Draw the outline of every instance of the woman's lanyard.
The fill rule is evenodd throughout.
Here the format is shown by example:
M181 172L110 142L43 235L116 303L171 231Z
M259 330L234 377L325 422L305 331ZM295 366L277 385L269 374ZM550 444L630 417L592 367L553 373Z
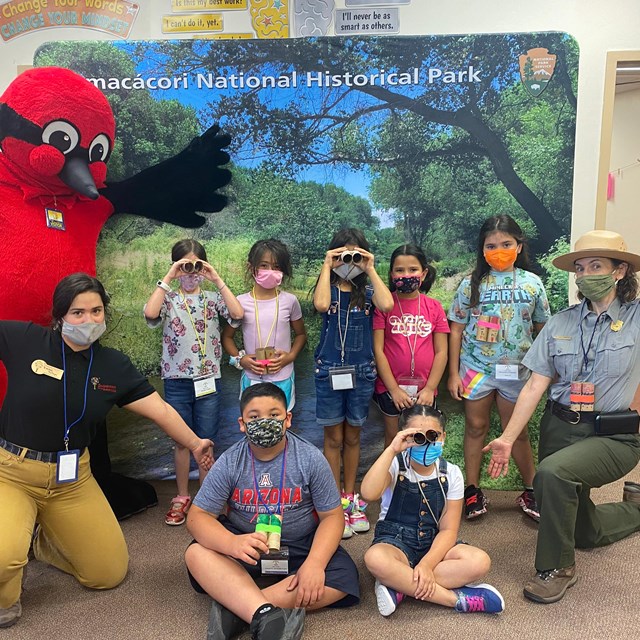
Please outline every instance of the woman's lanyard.
M66 371L66 367L65 344L64 339L61 339L63 374L63 394L64 422L65 428L64 437L65 451L69 452L69 433L71 428L83 419L86 411L87 401L87 392L93 358L93 345L90 346L90 357L84 389L84 402L81 415L71 424L68 424L67 409L67 395L66 382L67 378Z
M273 515L276 514L282 517L283 513L283 500L282 496L286 474L286 464L287 443L286 439L283 454L283 459L282 463L280 484L277 508L274 513L263 499L259 489L255 468L255 460L254 455L247 443L250 453L255 492L256 496L255 501L255 514L251 522L256 519L259 514L258 500L260 501L269 515Z
M345 348L348 329L350 309L350 304L347 308L345 326L344 331L344 335L342 331L341 318L341 291L339 286L337 287L338 293L338 312L337 314L339 337L341 349L341 364L344 365L345 353Z
M206 360L207 329L207 310L206 308L207 302L203 293L198 296L202 295L203 305L204 340L204 341L201 340L190 310L187 300L186 293L183 292L183 301L193 328L198 345L201 371L204 366L204 360Z
M411 377L414 377L415 365L415 355L418 336L418 320L420 317L421 296L419 293L418 298L418 307L417 316L415 317L414 330L414 336L413 345L411 344L411 340L408 329L406 331L406 336L411 357ZM407 326L404 319L405 316L402 307L399 297L396 293L396 298L402 317L402 322Z
M604 318L606 311L605 311L598 315L586 349L585 350L584 341L583 321L580 322L580 345L582 353L582 362L578 375L579 377L582 373L584 369L588 376L587 370L589 361L588 355L590 351L600 320ZM594 368L597 354L597 349L600 338L596 344L596 352L594 355ZM583 300L583 310L587 300Z
M256 297L255 291L255 287L252 288L252 294L254 302L255 316L256 330L258 342L257 348L263 348L269 345L269 341L278 321L279 315L279 293L277 287L275 296L276 304L275 315L268 335L264 344L262 343L260 322L259 319L259 308ZM275 335L274 337L274 347L275 345Z

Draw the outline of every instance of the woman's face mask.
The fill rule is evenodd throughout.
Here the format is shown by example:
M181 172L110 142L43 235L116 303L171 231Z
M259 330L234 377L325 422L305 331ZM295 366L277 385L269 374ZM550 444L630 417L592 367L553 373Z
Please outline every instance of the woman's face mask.
M414 446L409 449L411 459L421 465L428 466L435 462L442 454L443 448L443 443L439 441L432 443L428 443L424 445Z
M186 292L191 292L197 289L204 278L203 276L194 274L190 274L188 275L184 275L179 277L180 285L181 289Z
M61 334L76 345L85 347L89 346L99 339L106 332L106 324L104 321L99 323L90 322L86 322L78 324L72 324L62 319Z

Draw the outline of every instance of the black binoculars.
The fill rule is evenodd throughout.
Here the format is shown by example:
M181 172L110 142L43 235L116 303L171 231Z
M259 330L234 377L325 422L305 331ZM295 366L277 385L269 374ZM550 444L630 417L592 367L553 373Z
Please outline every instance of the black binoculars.
M357 264L361 263L363 259L363 255L357 251L346 250L342 253L340 257L341 261L345 264L351 264L349 263Z
M439 435L437 431L433 430L427 430L425 433L417 432L413 434L413 441L415 444L420 446L428 443L431 444L435 443L438 439Z
M204 263L200 260L190 262L186 262L181 265L181 270L185 273L190 274L194 273L198 273L202 271L204 267Z

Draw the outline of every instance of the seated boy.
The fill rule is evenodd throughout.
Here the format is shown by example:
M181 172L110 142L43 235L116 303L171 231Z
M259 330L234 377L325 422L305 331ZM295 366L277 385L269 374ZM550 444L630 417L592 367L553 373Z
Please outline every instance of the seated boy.
M206 477L189 511L187 527L195 539L185 555L193 587L213 597L208 637L212 639L233 638L246 630L248 623L254 640L298 639L302 636L305 611L330 606L350 606L359 602L358 572L352 559L339 545L343 532L344 520L340 496L327 461L315 446L287 431L292 422L284 393L272 383L261 383L249 387L241 394L239 428L247 437L233 445L218 459ZM259 514L262 520L281 516L281 544L289 551L288 566L268 587L259 588L253 578L260 578L268 553L267 534L255 531Z
M362 481L361 492L364 499L370 501L382 498L380 518L377 524L372 545L365 554L365 564L376 579L375 588L378 609L383 616L391 615L405 596L446 606L460 612L501 613L505 607L501 594L489 584L474 584L488 573L491 563L488 555L478 548L458 542L463 499L463 482L461 470L441 457L445 434L445 421L442 413L429 406L417 404L401 413L399 424L400 431L369 470Z

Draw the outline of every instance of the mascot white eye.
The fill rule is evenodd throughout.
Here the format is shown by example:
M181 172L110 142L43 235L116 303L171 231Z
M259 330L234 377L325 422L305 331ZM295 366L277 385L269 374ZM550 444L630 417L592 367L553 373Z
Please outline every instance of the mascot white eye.
M104 161L108 158L110 150L110 143L108 137L104 134L100 134L94 138L89 148L89 162Z
M54 147L66 155L75 149L79 142L79 134L77 130L71 123L61 120L49 123L44 129L42 135L42 141Z

